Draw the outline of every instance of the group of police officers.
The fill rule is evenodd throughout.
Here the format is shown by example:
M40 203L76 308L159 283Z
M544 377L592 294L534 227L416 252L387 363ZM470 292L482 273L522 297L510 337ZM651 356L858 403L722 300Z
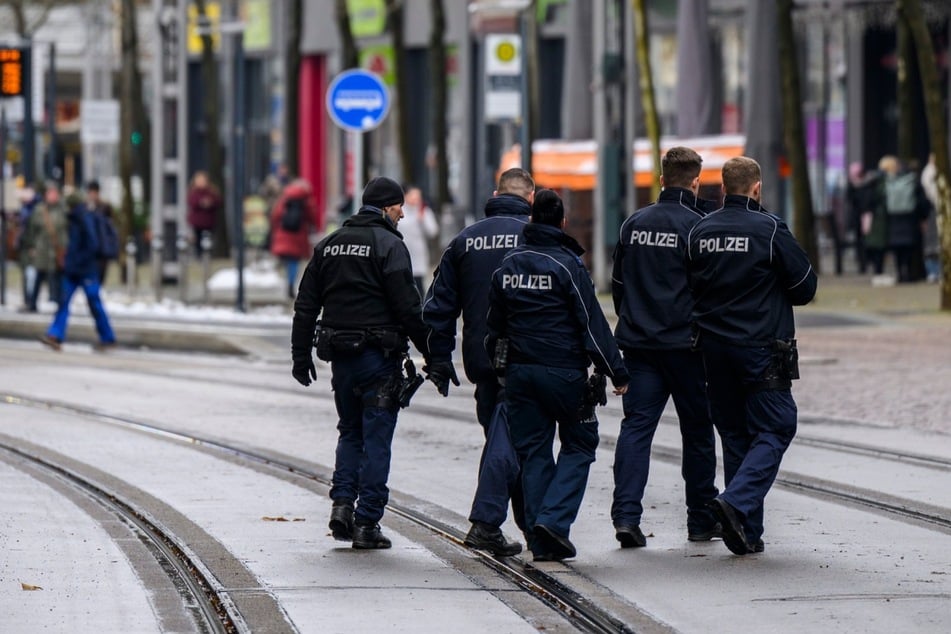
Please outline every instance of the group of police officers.
M763 502L796 429L797 411L789 387L798 374L792 306L809 303L816 291L816 273L784 222L760 207L761 175L757 162L743 156L728 160L722 170L724 206L716 211L698 197L702 159L694 150L677 146L664 154L659 201L632 214L623 224L614 257L612 292L618 323L613 334L580 257L583 249L566 232L565 204L553 190L536 190L531 174L517 167L504 172L485 208L485 218L461 230L444 252L424 301L415 288L409 255L397 229L402 214L403 190L392 178L376 177L365 186L360 211L318 244L305 271L295 305L292 335L293 377L306 387L317 376L312 353L331 364L332 384L339 421L329 527L334 537L362 550L391 547L379 526L387 502L390 449L399 411L423 381L408 354L408 339L425 360L423 373L445 397L451 384L459 385L452 360L458 317L462 317L462 359L466 376L475 386L476 413L485 437L466 545L504 556L519 554L523 546L501 532L511 501L513 517L536 561L559 561L577 555L569 533L580 506L599 439L595 405L606 403L606 380L622 398L624 415L616 447L612 522L622 549L647 545L640 527L652 439L668 398L673 398L682 434L688 540L721 539L735 555L763 552ZM726 490L716 489L715 430L722 445ZM556 430L561 444L557 458L552 454Z

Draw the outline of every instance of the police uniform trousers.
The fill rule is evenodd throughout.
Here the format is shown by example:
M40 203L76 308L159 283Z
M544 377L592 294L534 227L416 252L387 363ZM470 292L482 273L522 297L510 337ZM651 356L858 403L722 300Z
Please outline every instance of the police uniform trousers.
M679 419L683 450L681 472L684 480L689 532L709 531L717 521L705 506L719 493L715 485L716 469L716 444L706 396L703 360L699 353L686 350L664 350L630 349L624 351L624 363L631 377L629 390L622 398L624 414L616 446L614 469L615 487L611 514L614 525L639 525L643 510L642 501L648 478L652 439L668 399L672 396Z
M507 406L504 402L504 392L495 377L476 383L475 397L477 404L477 416L485 436L485 442L480 460L478 482L469 517L470 522L481 522L499 528L505 521L510 499L512 503L513 519L518 527L525 533L524 509L519 462L509 433Z
M753 543L759 540L764 532L763 519L764 500L779 470L782 458L797 431L797 408L789 389L761 389L763 385L757 385L769 367L773 354L769 347L746 347L706 335L702 339L702 352L708 380L708 394L713 419L721 435L724 454L725 491L719 496L737 510L742 516L748 542Z
M389 493L387 483L390 465L391 447L399 407L395 400L390 408L378 407L375 402L378 390L389 377L400 372L400 358L396 355L385 357L381 349L371 346L354 355L337 355L331 364L335 403L339 418L335 465L330 496L334 501L349 500L357 503L354 515L355 523L373 525L382 518Z
M532 364L510 364L506 374L506 401L508 405L510 435L522 468L526 533L530 535L536 525L540 524L567 538L582 501L591 465L594 461L599 440L597 420L582 423L579 419L587 374L585 370L552 367ZM561 445L557 461L552 456L556 424Z

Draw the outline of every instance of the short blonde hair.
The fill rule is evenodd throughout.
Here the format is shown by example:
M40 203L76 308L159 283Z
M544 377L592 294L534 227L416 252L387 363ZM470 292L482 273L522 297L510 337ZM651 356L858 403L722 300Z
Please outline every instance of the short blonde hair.
M729 159L724 163L721 173L724 190L727 195L747 195L755 184L761 181L761 169L759 164L750 157L741 156Z
M899 173L900 169L900 161L893 155L885 155L879 160L878 167L880 171L893 176Z

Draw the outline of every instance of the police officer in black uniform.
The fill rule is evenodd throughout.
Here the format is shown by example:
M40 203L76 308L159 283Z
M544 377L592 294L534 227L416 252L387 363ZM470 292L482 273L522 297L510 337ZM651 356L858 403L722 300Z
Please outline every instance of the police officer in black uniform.
M526 525L529 532L529 546L536 560L560 560L576 556L576 549L569 539L570 527L576 517L599 440L597 420L587 396L587 368L593 361L597 371L611 378L617 395L626 392L629 378L589 276L579 256L583 251L576 241L563 232L566 218L562 201L552 190L540 190L535 196L530 223L523 229L525 243L510 252L493 275L489 301L487 351L506 347L505 388L511 438L521 463ZM551 452L557 424L561 446L556 463Z
M694 315L706 370L711 413L723 440L726 489L710 503L721 524L725 545L736 555L763 552L763 502L778 472L781 460L796 432L797 409L791 393L791 380L798 378L793 306L807 304L815 295L818 279L807 257L783 221L760 206L761 174L760 165L746 156L729 159L722 168L724 207L697 222L688 236L688 279L696 301Z
M521 551L521 543L507 541L501 531L511 497L515 523L524 531L524 515L518 461L510 440L500 383L484 345L486 330L485 322L491 278L505 254L522 242L522 230L528 221L534 196L534 181L529 173L519 167L504 171L500 177L497 192L486 202L484 219L465 228L452 240L442 257L423 306L423 320L433 329L428 342L432 358L449 363L455 345L456 323L461 312L463 320L462 356L466 375L475 385L477 417L485 435L485 443L480 463L478 484L469 516L472 526L464 542L470 547L488 550L499 556L515 555ZM448 379L443 388L448 391Z
M672 396L679 419L683 446L682 473L685 482L688 540L705 541L720 536L719 527L707 505L717 494L715 436L705 392L705 377L700 352L692 350L691 315L693 304L686 276L686 240L690 229L704 214L697 206L702 158L692 149L674 146L663 157L661 183L663 189L657 202L634 213L622 225L614 257L612 292L618 320L615 334L633 385L623 397L624 414L616 447L614 467L615 490L611 514L616 537L623 548L646 546L646 539L639 525L643 511L642 500L648 477L652 439L668 399Z
M364 189L361 209L338 230L319 242L303 275L295 305L291 345L294 378L305 387L317 376L312 356L317 318L321 317L316 350L319 358L331 361L332 383L339 420L335 467L330 495L334 502L329 527L337 540L351 540L354 549L390 548L390 540L382 534L379 526L388 498L387 480L402 383L401 363L408 349L407 336L424 356L427 330L421 319L421 300L413 279L409 254L396 225L402 217L403 191L399 184L385 176L371 179Z

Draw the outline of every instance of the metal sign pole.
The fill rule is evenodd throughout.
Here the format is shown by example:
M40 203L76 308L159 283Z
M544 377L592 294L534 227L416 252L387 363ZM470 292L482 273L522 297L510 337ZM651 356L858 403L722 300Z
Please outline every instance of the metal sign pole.
M363 143L363 136L362 132L356 131L350 131L348 135L351 146L352 170L352 193L351 210L353 215L357 214L361 206L361 194L364 183L364 177L362 170L364 160Z

